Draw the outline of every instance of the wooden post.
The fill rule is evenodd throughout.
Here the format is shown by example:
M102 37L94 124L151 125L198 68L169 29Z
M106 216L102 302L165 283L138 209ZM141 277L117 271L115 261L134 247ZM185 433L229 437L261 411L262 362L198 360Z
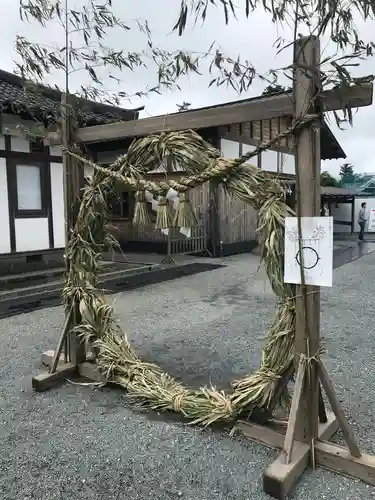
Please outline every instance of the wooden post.
M297 210L297 215L303 217L320 216L320 168L321 164L320 151L320 123L317 121L302 128L297 136L296 153L297 188L296 192ZM320 58L320 43L316 37L303 37L296 42L296 51L294 77L294 94L295 116L297 120L309 113L316 113L318 109L317 96L319 91L320 81L318 70ZM298 358L300 354L309 357L313 357L318 353L320 338L320 288L313 286L298 286L296 304L296 354ZM317 439L318 427L319 391L318 382L313 363L310 367L311 371L310 387L306 387L301 414L296 423L296 440L304 442ZM303 186L303 196L300 194Z
M61 113L62 117L62 131L63 157L64 190L65 228L65 252L67 252L68 245L71 237L71 233L75 225L79 209L79 203L82 175L81 175L79 162L68 154L66 150L74 147L74 128L72 101L65 93L62 97ZM83 342L78 338L76 334L70 334L66 345L69 355L69 359L72 364L77 365L85 361L85 347ZM72 324L76 324L80 321L80 317L78 305L74 305L72 311ZM67 271L69 271L69 262L66 260Z
M216 258L221 257L221 245L220 222L219 202L220 184L220 180L216 179L212 179L209 183L208 217L208 231L210 243L210 247L209 250L212 257ZM218 129L210 140L210 142L220 151L221 149L221 139Z
M354 436L326 370L319 357L320 323L320 300L319 287L307 286L303 284L297 287L296 296L296 331L295 340L298 369L287 429L285 436L269 429L265 432L251 425L244 429L245 435L253 439L277 448L283 448L283 453L264 471L263 482L264 492L280 500L286 497L308 465L319 464L331 470L362 479L371 484L375 484L375 458L361 453L355 441ZM297 132L296 154L296 177L297 215L303 217L320 216L320 124L318 120L308 124ZM318 115L319 109L318 95L320 82L318 73L319 55L319 41L314 37L299 39L296 43L294 66L294 90L295 120L303 119L307 114ZM326 442L336 431L339 426L342 430L348 449ZM334 414L326 414L320 390L320 382L325 391Z
M355 227L355 197L353 197L351 203L351 235L353 235Z
M297 404L298 409L293 426L294 448L289 462L285 460L285 456L281 456L267 468L264 474L263 483L265 492L276 498L282 499L286 496L309 463L309 449L314 456L315 443L318 437L319 405L319 384L314 363L307 362L306 367L309 371ZM317 123L309 123L298 131L296 138L296 206L297 216L305 217L320 216L320 124L317 119ZM318 66L320 57L319 40L315 37L304 37L296 41L294 64L294 97L295 119L301 119L308 114L316 113L318 109L317 99L319 84ZM319 286L296 286L296 370L301 359L315 356L319 349L320 325L320 299Z

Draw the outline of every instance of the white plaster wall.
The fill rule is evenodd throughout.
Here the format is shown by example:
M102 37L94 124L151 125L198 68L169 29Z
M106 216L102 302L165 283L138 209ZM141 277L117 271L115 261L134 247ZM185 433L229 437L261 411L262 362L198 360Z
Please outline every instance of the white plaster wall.
M11 139L11 150L13 151L30 153L30 142L26 139L24 137L12 136Z
M351 203L340 203L338 204L331 204L331 215L334 220L334 232L345 233L351 233L351 226L335 224L335 220L351 222ZM358 213L355 213L355 217L357 218ZM359 232L359 226L358 229Z
M54 248L61 248L65 246L65 233L64 210L64 199L63 176L63 165L60 163L51 163L51 187L52 209L53 222L54 244Z
M242 152L243 154L247 153L256 149L256 147L251 145L245 144L243 144L242 147ZM258 159L259 155L256 156L251 158L244 163L249 164L255 166L259 166Z
M62 156L62 151L61 146L50 146L50 155L53 156Z
M0 158L0 232L1 236L0 241L0 254L7 253L11 251L10 239L9 222L8 194L7 184L6 163L6 158Z
M238 142L225 139L221 139L221 151L223 156L229 159L234 158L238 158L239 156L239 144Z
M282 173L291 174L295 175L295 156L290 154L282 153L280 156L280 172Z
M278 153L275 151L268 150L261 153L262 161L261 165L263 170L273 172L277 172L278 170Z
M351 221L351 204L349 203L346 204L342 203L337 205L331 204L331 213L334 219L344 221ZM354 226L354 231L359 232L360 228L358 224L358 215L362 204L364 201L367 205L367 216L369 216L370 210L375 209L375 197L373 198L367 197L369 198L356 198L355 201ZM351 232L351 227L342 225L334 224L334 232ZM367 222L365 229L367 232L368 224Z
M24 219L15 219L16 252L21 252L39 250L45 250L49 248L49 230L48 218L33 218L35 219L26 218Z

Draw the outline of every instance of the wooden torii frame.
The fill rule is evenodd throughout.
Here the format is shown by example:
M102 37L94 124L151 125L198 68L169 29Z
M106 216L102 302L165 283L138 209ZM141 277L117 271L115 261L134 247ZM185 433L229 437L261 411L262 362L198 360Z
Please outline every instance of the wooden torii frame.
M280 499L285 498L309 464L313 466L317 464L334 471L358 478L375 486L375 458L361 453L356 444L351 430L326 370L318 356L320 336L320 298L319 287L301 287L297 290L296 309L296 378L290 413L287 427L258 425L254 423L240 423L239 427L247 437L262 444L283 450L279 458L266 469L263 480L264 489L267 494ZM298 118L320 111L340 110L345 106L358 107L372 104L373 83L320 92L319 65L320 54L319 41L314 36L298 40L294 65L295 69L293 93L276 95L251 102L238 103L222 108L203 109L190 112L138 120L133 122L123 122L78 129L75 139L78 143L91 143L146 135L152 133L171 130L198 129L251 120L269 119L290 114ZM320 215L320 133L319 124L312 123L299 133L296 146L296 167L299 173L297 192L300 188L297 216L307 217ZM84 359L81 353L70 353L71 361L66 371L78 368L83 375ZM348 449L328 442L339 427L343 430ZM334 413L326 413L321 395L322 386ZM61 135L52 132L49 143L61 144ZM55 381L64 377L63 370L48 374ZM74 349L75 343L70 342L70 350ZM37 380L37 375L35 388L43 379ZM68 155L64 155L64 160L68 162ZM56 369L57 359L55 355L54 361Z

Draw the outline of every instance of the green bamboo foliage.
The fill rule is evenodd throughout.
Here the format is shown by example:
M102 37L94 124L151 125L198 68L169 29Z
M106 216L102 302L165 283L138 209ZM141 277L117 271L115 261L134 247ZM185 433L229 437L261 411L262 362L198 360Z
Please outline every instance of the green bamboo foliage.
M293 212L285 203L285 185L256 167L243 163L258 152L248 153L235 160L226 160L211 146L203 141L195 132L186 131L152 135L134 142L129 152L107 169L91 163L96 172L84 190L77 223L68 250L69 269L64 290L64 296L67 306L74 300L79 306L81 320L74 330L86 341L93 342L98 367L108 380L124 388L136 404L160 411L178 411L193 424L206 426L218 421L231 422L243 413L258 408L267 409L274 395L281 376L293 364L295 325L295 301L291 287L283 283L284 221L286 216L294 216ZM96 285L101 252L116 243L108 230L106 198L113 192L115 182L138 190L137 199L138 205L136 223L147 223L149 215L144 191L147 190L159 197L157 228L170 227L171 218L166 209L169 204L165 197L170 187L180 193L180 211L174 218L178 226L189 227L193 225L186 191L217 177L227 191L259 210L259 237L262 248L262 257L269 280L279 303L277 313L266 338L259 369L255 373L233 383L231 392L220 391L211 386L195 390L185 387L154 364L142 361L136 354L128 340L114 319L112 306L106 303ZM186 175L177 181L170 179L154 182L145 179L144 175L165 160L165 155L169 155L175 163L186 167Z

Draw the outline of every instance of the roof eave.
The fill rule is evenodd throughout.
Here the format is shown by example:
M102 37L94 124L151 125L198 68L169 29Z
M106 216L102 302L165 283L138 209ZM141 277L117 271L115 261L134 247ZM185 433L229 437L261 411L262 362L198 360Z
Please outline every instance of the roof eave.
M329 141L330 145L326 147L322 153L322 160L344 159L348 157L347 156L339 142L326 122L323 117L322 122L322 130L325 135L326 133L326 138L327 142Z
M99 103L85 99L79 99L79 103L83 109L86 105L87 107L86 111L96 114L104 113L103 114L109 113L117 114L120 118L123 117L126 119L137 113L137 117L138 119L139 112L143 110L145 106L139 106L133 109L127 109L107 104ZM8 84L22 89L27 81L25 80L19 75L0 69L0 80ZM57 89L33 82L29 82L40 88L46 98L54 102L58 108L61 98L61 91ZM9 107L13 104L10 100ZM82 109L83 113L86 110Z

